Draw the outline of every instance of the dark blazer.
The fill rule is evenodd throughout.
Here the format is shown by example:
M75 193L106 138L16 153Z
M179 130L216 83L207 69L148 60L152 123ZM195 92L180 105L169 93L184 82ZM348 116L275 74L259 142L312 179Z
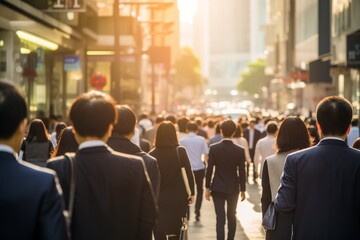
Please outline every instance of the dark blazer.
M256 129L254 129L254 133L253 148L251 149L255 149L256 145L259 139L260 140L262 137L262 135L260 131ZM244 137L248 142L249 143L250 143L249 136L249 131L250 131L248 128L244 130ZM250 149L250 144L249 147Z
M109 139L107 143L110 147L116 151L124 153L129 154L135 155L141 157L144 161L146 168L150 178L155 195L158 196L160 185L160 174L158 164L156 159L143 151L135 144L133 143L128 139L118 134L113 134Z
M280 187L275 202L276 207L279 212L294 214L294 234L293 239L321 240L344 239L360 239L360 151L348 147L344 141L329 139L324 139L317 146L288 155L285 165Z
M230 140L225 139L218 143L214 144L210 146L209 154L208 165L206 173L206 188L210 188L212 192L217 192L224 193L228 194L239 193L239 191L246 191L246 186L245 182L246 178L245 169L245 150L240 146L235 144ZM214 165L216 168L215 174L212 180L213 171Z
M77 181L72 225L71 228L73 240L82 239L151 239L151 233L156 217L156 208L155 199L150 188L150 183L146 176L144 163L142 159L138 157L117 152L106 146L99 146L80 149L76 154ZM62 157L58 157L48 162L48 167L55 170L58 174L61 185L64 191L65 200L68 206L69 190L70 168L68 159Z
M19 163L13 154L5 152L0 152L0 239L35 239L53 239L60 240L67 239L67 232L63 213L64 207L61 195L61 190L54 172L50 170L43 169L29 163Z

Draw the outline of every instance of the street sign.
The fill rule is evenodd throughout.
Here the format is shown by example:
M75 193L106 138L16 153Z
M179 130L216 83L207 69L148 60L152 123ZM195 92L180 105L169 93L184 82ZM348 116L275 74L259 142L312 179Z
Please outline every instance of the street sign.
M360 68L360 34L349 34L351 35L347 35L347 67L352 68Z
M81 70L80 61L80 57L78 56L64 56L64 71L76 71Z
M105 87L107 83L107 79L106 76L101 73L97 72L92 75L90 79L90 83L93 88L97 90L101 90Z

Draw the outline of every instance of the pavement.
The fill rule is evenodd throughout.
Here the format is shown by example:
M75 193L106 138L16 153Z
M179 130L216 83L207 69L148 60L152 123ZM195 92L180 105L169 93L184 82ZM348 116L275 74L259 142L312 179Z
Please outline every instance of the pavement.
M239 200L237 208L237 226L235 239L244 240L261 240L265 239L265 233L261 223L261 186L260 186L251 182L247 186L247 192L246 199L242 202ZM189 240L209 240L216 239L216 216L212 199L209 203L204 197L201 212L201 217L200 221L196 222L194 212L194 204L191 204L189 226ZM227 230L227 226L225 226L225 231Z

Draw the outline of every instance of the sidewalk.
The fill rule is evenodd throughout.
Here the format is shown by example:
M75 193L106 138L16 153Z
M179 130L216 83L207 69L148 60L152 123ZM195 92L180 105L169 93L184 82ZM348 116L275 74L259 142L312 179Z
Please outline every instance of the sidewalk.
M237 217L239 221L237 223L237 228L236 232L235 239L248 240L264 240L264 231L261 225L261 187L257 185L247 184L247 195L246 200L242 202L240 201L238 202L237 213ZM189 230L189 239L192 240L211 240L216 239L216 217L212 200L211 202L208 201L204 198L201 211L201 218L199 222L195 222L194 207L192 204L190 211ZM227 229L225 226L225 232Z

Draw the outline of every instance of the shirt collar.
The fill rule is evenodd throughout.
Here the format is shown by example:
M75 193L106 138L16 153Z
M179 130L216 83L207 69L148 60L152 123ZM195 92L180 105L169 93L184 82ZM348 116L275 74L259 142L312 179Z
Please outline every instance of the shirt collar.
M102 146L106 146L105 142L104 142L100 140L89 140L91 141L86 141L80 144L79 146L79 150L85 148L95 147Z
M14 154L14 152L13 148L8 145L2 144L0 144L0 150L1 152L5 152L9 153Z
M221 140L225 141L223 140L228 141L232 141L232 139L230 138L224 138Z

